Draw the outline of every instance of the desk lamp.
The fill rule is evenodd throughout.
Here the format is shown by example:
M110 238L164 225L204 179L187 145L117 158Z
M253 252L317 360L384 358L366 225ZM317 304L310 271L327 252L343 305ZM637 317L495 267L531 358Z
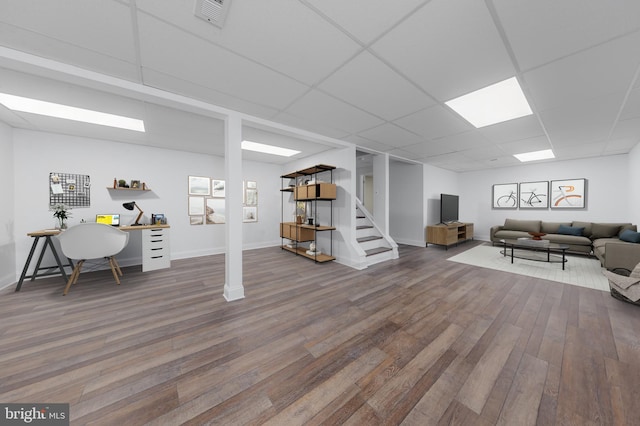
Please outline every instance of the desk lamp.
M129 202L127 203L123 203L123 207L128 210L134 210L134 207L138 209L140 213L138 215L135 221L132 226L139 226L143 224L138 223L141 218L143 214L143 212L135 202Z

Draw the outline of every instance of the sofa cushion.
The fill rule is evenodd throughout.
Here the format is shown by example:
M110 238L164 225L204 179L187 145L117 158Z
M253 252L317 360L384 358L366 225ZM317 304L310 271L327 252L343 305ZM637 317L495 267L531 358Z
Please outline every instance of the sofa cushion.
M622 231L619 237L622 241L633 243L640 243L640 233L632 231L633 230L627 229L623 231Z
M540 227L541 221L537 220L525 220L505 219L504 229L507 230L519 231L530 232L540 232Z
M620 228L621 224L593 223L591 229L591 239L595 240L599 238L610 238L618 235Z
M590 237L592 233L592 224L591 222L573 221L572 224L573 227L582 227L584 228L582 236Z
M584 229L583 227L574 227L570 226L560 225L557 231L558 234L567 235L582 236Z
M636 232L637 232L637 226L632 224L622 224L621 228L620 226L619 237L624 231L629 230Z
M561 225L567 226L571 226L571 222L544 222L544 220L541 224L541 229L540 231L548 234L557 233L558 233L558 230Z

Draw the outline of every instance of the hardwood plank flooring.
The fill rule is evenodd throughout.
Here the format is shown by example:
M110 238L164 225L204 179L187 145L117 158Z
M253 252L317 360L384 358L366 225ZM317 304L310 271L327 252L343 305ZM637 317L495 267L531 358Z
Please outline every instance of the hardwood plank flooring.
M116 286L109 270L84 273L64 298L62 278L53 277L25 283L20 293L8 287L0 291L0 402L70 402L71 424L78 425L359 425L534 425L626 425L638 423L640 410L640 308L618 301L605 292L450 262L446 259L481 242L471 242L449 249L400 246L400 258L357 271L336 263L317 264L274 247L244 252L245 299L229 303L223 299L224 255L173 261L170 269L142 273L139 267L124 268L121 286Z

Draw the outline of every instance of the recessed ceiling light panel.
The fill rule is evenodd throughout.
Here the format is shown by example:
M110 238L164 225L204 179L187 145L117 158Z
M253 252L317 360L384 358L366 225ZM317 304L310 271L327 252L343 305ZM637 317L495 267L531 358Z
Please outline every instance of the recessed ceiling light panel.
M555 158L555 156L552 150L548 149L549 150L545 150L523 153L519 154L515 154L514 157L518 159L519 161L524 162L540 160L546 159Z
M467 94L446 102L447 105L477 128L479 128L532 114L532 111L516 78L516 76Z
M65 119L92 124L96 124L141 132L145 132L144 122L142 120L95 111L23 97L0 93L0 103L11 110Z
M251 151L258 152L287 157L290 157L301 152L299 151L265 144L249 141L243 140L241 147L242 149Z

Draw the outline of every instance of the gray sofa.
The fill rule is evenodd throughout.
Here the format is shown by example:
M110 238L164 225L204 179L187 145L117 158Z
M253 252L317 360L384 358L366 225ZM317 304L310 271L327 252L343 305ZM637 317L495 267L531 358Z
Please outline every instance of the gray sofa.
M609 270L621 268L631 271L640 261L640 239L638 241L637 226L630 223L598 223L574 221L570 222L547 222L536 220L526 220L506 219L503 225L493 226L490 231L490 238L493 244L498 244L503 239L516 239L522 237L530 237L529 232L538 232L547 233L542 238L555 243L565 244L569 246L568 252L597 256L603 267ZM639 242L629 242L631 240Z

